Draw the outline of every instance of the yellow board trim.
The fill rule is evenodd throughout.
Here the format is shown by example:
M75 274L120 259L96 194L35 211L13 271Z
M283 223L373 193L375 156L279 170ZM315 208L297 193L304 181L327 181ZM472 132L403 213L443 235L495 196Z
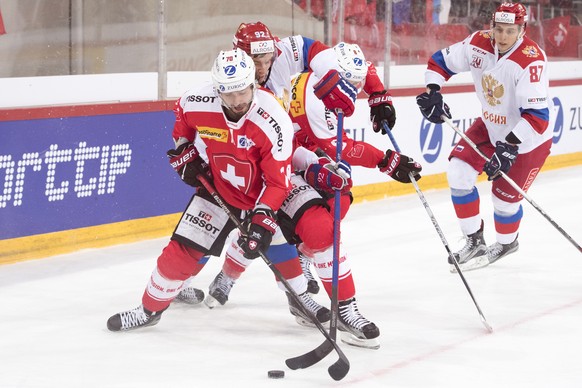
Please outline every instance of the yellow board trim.
M4 240L0 240L0 264L6 264L73 252L83 249L92 248L99 248L112 245L129 243L147 239L159 238L165 236L169 237L178 222L181 212L167 215L145 218L64 231ZM387 182L357 186L352 189L355 203L376 200L392 196L404 195L416 192L411 184L403 184L392 180ZM547 171L582 164L582 152L563 155L550 156L541 171ZM440 189L448 187L445 173L441 173L423 177L418 183L421 190ZM487 177L482 174L479 179L483 181Z

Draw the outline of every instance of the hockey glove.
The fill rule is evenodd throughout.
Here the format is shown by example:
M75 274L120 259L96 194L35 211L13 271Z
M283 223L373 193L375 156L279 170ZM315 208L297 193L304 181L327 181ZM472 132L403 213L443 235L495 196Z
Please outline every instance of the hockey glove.
M246 231L246 236L241 235L238 240L238 244L244 252L244 257L248 259L254 259L260 256L260 252L264 252L270 245L277 228L276 215L267 205L259 204L247 215L243 224Z
M512 145L497 140L494 153L488 162L485 163L484 167L484 171L488 176L489 181L495 180L501 177L501 172L507 174L517 158L518 152L518 146Z
M355 103L357 96L357 89L336 70L329 70L323 78L314 85L314 93L324 104L328 109L334 112L339 108L343 111L345 116L348 117L352 115L355 109Z
M339 190L342 194L350 191L353 183L351 177L351 167L347 162L342 160L336 165L327 157L321 157L318 162L310 165L304 173L304 177L307 183L317 190L321 190L330 193L334 193L335 190Z
M370 109L370 118L375 132L382 132L382 134L387 134L382 123L386 119L389 128L391 129L395 126L396 117L395 110L392 104L391 94L386 91L381 92L375 92L370 95L368 102Z
M444 103L442 95L439 91L440 87L436 85L432 84L428 86L430 89L430 93L423 93L417 96L416 100L422 114L426 119L434 123L442 123L445 121L440 117L443 115L450 119L452 118L448 105Z
M421 178L420 171L422 170L422 166L409 157L392 150L387 150L385 155L378 165L379 170L400 182L405 183L411 183L410 174L411 172L417 182Z
M193 144L194 143L185 143L174 149L167 151L167 155L171 165L185 183L191 186L196 187L201 186L200 182L196 177L201 174L208 178L209 174L209 167L200 156Z

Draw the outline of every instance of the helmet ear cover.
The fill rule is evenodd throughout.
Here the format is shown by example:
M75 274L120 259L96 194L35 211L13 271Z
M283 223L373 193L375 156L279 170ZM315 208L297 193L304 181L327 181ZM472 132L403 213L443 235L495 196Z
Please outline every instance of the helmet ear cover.
M211 70L211 74L213 85L217 93L227 93L244 90L250 85L255 85L255 66L253 61L242 49L236 48L233 50L221 51L215 60Z
M269 53L275 51L275 38L267 26L260 22L254 23L241 23L233 37L233 47L237 47L241 49L251 56L256 55Z

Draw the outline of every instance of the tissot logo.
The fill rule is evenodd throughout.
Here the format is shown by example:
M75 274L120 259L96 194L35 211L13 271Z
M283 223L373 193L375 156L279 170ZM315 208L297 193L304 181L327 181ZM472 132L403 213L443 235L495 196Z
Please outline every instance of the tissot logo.
M435 124L423 119L420 130L420 149L425 160L430 163L435 162L438 158L442 148L443 138L443 130L441 124Z

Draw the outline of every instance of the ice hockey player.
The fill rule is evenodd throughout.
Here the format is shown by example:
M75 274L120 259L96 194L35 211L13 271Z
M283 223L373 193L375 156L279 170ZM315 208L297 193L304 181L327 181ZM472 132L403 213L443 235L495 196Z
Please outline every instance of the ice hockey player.
M288 245L278 225L275 213L284 201L290 188L290 178L293 135L292 124L288 115L271 93L256 88L254 62L243 50L221 51L211 69L212 82L202 84L188 91L175 105L176 119L173 132L176 149L168 151L171 164L185 183L198 188L183 214L168 245L164 249L148 282L139 307L113 315L106 324L110 331L124 331L157 324L163 313L183 287L184 280L198 273L205 265L207 255L220 255L228 234L235 228L234 224L200 184L198 177L201 173L211 177L217 191L235 214L239 214L247 229L245 237L240 233L237 242L246 256L255 257L268 248L278 250L276 266L301 298L304 304L309 300L312 304L311 309L317 315L319 309L329 317L329 310L317 305L306 291L307 285L297 258L297 251Z
M547 60L545 53L537 44L525 35L528 17L525 7L519 3L502 3L492 15L490 30L477 31L464 40L437 52L429 60L425 75L426 91L416 98L422 114L428 120L434 123L443 123L441 116L451 117L448 105L444 103L440 90L445 81L457 73L470 71L481 106L482 115L472 123L466 134L491 161L486 162L462 139L453 147L447 172L453 206L466 240L465 246L454 254L462 270L477 269L493 263L518 249L518 232L523 213L520 194L500 175L502 171L525 191L529 189L550 152L552 132L548 130L550 108ZM492 183L493 217L497 241L487 247L484 237L484 222L480 214L480 195L475 185L477 178L484 171Z
M331 296L333 248L333 217L325 206L323 198L330 201L330 208L333 209L333 190L342 189L342 217L347 211L352 198L348 191L352 183L342 184L340 172L347 170L348 164L342 161L336 170L324 167L334 164L326 157L319 158L319 164L307 159L298 163L303 148L299 148L293 156L295 169L305 171L302 178L298 176L292 177L293 190L277 214L288 241L301 245L301 251L312 257L304 260L314 260L317 273L327 293ZM319 146L330 151L335 150L334 139L336 118L316 95L316 85L321 86L321 80L311 72L300 74L293 84L290 115L301 129L296 140L315 151ZM379 329L375 324L364 317L359 311L355 296L355 286L346 252L342 249L339 270L339 318L338 327L343 331L342 340L352 345L370 348L379 348ZM390 150L385 153L366 143L353 141L344 135L347 144L344 156L360 165L376 168L402 182L411 182L408 173L418 174L422 168L410 158ZM228 249L223 269L210 287L210 293L206 301L226 303L230 291L235 281L250 263L237 249ZM364 84L368 68L362 52L357 45L348 45L341 43L333 49L335 60L340 66L342 75L356 90Z

